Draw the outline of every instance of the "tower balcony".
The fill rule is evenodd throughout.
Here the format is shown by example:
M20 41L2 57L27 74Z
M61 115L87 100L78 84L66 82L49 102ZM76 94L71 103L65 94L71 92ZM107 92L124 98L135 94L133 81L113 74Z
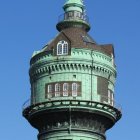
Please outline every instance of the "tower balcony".
M87 23L89 23L89 17L88 16L76 11L72 11L70 12L69 12L62 14L58 17L58 22L64 21L67 20L81 20Z
M110 99L103 96L100 97L108 100L108 102L101 100L103 101L94 101L86 100L68 99L58 99L50 100L42 102L36 103L35 102L36 99L34 99L34 101L30 99L26 101L23 105L23 117L24 115L27 119L29 118L33 115L37 113L45 111L52 112L57 112L66 111L70 109L73 111L88 112L97 114L105 116L108 118L109 118L114 122L118 121L121 117L121 110L122 110L120 105L116 104L117 103L113 100L111 101Z
M66 13L65 13L59 16L58 18L58 22L57 26L56 26L59 31L60 31L65 28L72 27L81 27L85 29L87 31L91 30L90 29L89 19L88 16L83 14L83 13L76 11L71 11Z

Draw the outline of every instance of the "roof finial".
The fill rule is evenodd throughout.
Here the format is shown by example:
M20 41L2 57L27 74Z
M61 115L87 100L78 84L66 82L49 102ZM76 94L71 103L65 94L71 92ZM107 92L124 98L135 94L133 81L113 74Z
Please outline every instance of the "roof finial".
M65 12L74 11L76 11L83 12L84 8L83 0L67 0L65 4L64 3L64 7L63 7Z

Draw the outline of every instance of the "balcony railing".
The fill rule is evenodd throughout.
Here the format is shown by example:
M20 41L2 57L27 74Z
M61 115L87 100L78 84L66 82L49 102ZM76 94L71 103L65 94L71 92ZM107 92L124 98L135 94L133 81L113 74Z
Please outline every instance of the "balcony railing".
M31 99L29 99L25 101L22 107L23 111L26 107L27 108L32 105L31 103Z
M32 106L27 106L27 104L29 100L24 104L23 109L23 114L25 117L29 117L30 116L36 112L43 110L58 109L66 109L67 111L67 108L81 109L87 109L93 111L91 110L95 110L98 111L96 110L109 114L107 115L111 115L117 122L120 119L122 114L121 113L120 107L118 108L115 107L108 104L95 101L81 100L70 100L66 99L68 100L57 100L42 102L35 104L30 105Z
M69 99L69 97L67 97L68 99L61 97L61 100L59 101L63 102L67 101L69 102L73 101L77 102L75 101L86 102L95 103L95 102L103 104L109 106L111 106L119 110L120 112L122 109L121 105L118 104L113 100L105 96L100 96L100 99L86 100L80 99L82 100L76 99L78 97L73 97L73 99ZM57 98L49 98L51 99L41 102L37 100L39 99L34 98L30 98L32 99L28 99L27 102L26 100L22 107L23 110L31 106L37 105L37 104L52 103L52 104L56 102L58 102ZM60 105L61 107L61 104Z
M87 23L89 23L89 19L87 15L85 15L82 13L75 11L70 11L72 12L65 13L59 16L58 18L58 22L65 21L77 20L81 20Z

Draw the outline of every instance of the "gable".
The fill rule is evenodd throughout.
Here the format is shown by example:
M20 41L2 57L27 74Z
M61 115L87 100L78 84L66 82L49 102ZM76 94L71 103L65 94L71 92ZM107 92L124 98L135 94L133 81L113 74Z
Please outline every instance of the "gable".
M62 41L66 41L68 44L68 55L70 55L71 51L71 43L68 37L62 32L59 34L58 35L50 44L48 44L47 50L53 50L53 53L56 57L57 53L57 46L58 42Z

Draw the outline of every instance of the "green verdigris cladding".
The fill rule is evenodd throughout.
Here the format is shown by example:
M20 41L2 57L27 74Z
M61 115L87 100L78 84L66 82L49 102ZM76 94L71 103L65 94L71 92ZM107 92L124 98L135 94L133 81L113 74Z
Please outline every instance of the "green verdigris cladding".
M90 30L90 26L87 15L85 15L85 8L83 0L66 0L66 1L63 7L65 13L59 17L59 21L56 27L60 33L41 50L34 52L30 62L30 69L29 71L31 87L31 103L26 101L23 107L23 115L30 123L34 128L38 129L38 140L106 140L105 132L113 126L121 117L121 112L114 103L114 88L116 76L116 68L114 62L113 49L113 45L99 45L86 33Z
M100 136L95 134L96 135L92 135L85 133L81 132L83 133L77 133L79 132L75 133L74 132L68 135L67 133L63 132L64 133L58 132L57 134L57 132L54 134L44 135L39 139L41 140L45 140L43 139L48 140L56 140L56 136L57 138L57 140L104 140L104 138Z
M70 0L65 3L64 8L65 12L74 11L78 11L82 13L84 5L83 4L81 1L82 0Z
M31 63L30 75L32 88L32 97L34 97L36 102L43 102L47 100L49 100L45 98L45 85L49 83L55 82L66 81L81 81L82 85L81 90L82 92L80 97L76 97L76 99L85 100L89 100L100 101L100 95L98 94L97 87L97 77L100 76L105 78L109 80L109 84L108 88L114 91L114 86L116 71L113 63L111 62L113 61L111 57L99 52L87 49L80 49L72 48L72 52L70 56L53 56L53 54L45 55L37 55L35 61ZM59 97L55 98L52 98L52 100L67 99L72 99L72 97Z

